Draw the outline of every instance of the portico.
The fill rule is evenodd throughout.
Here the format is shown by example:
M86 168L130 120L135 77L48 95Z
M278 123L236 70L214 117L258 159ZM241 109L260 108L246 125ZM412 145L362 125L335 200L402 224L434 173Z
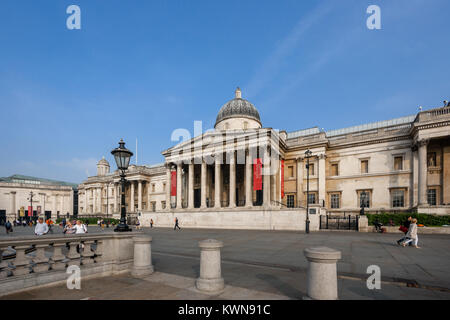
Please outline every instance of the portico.
M279 199L277 191L280 190L279 161L278 151L265 144L261 147L252 147L252 140L250 143L239 148L234 145L225 146L221 153L216 153L213 146L209 146L200 153L188 151L179 156L176 150L170 150L174 155L168 155L165 167L170 192L165 193L171 205L166 210L215 210L227 208L232 209L254 209L266 209L279 207ZM255 186L254 166L257 159L261 159L261 187Z

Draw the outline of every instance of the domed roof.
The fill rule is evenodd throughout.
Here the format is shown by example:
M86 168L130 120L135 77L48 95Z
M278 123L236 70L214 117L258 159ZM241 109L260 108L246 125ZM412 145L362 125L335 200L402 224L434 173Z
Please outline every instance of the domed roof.
M217 116L216 121L216 125L223 120L230 118L249 118L255 120L261 124L259 113L254 105L250 102L246 100L241 98L241 91L239 87L235 90L235 98L229 101L222 106Z
M97 165L104 165L109 166L109 162L103 157L102 158L98 163Z

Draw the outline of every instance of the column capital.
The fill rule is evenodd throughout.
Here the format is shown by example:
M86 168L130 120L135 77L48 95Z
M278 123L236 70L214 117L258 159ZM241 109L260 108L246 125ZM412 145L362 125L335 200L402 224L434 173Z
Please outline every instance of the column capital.
M318 155L318 158L322 160L327 158L327 155L324 153L322 153Z
M420 147L427 146L429 143L430 139L420 139L422 140L418 140L417 143L418 147Z

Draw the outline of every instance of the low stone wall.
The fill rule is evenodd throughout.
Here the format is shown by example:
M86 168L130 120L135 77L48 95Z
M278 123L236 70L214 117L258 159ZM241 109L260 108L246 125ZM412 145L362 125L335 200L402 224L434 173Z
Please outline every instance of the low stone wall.
M258 230L281 230L304 231L305 227L306 214L305 210L247 210L243 209L239 211L183 211L161 212L142 212L141 221L144 226L149 226L152 218L155 227L174 227L175 216L178 218L180 227L191 228L231 229ZM319 231L319 214L314 215L310 215L310 231Z
M39 287L65 282L69 276L66 272L67 268L72 265L80 266L81 278L108 276L129 271L133 267L134 251L134 237L141 234L134 232L127 233L68 235L22 237L0 241L0 296Z
M450 227L418 227L418 234L450 234ZM386 229L387 233L403 233L403 232L399 230L399 226L384 226L382 227ZM373 228L369 227L369 229L371 232Z

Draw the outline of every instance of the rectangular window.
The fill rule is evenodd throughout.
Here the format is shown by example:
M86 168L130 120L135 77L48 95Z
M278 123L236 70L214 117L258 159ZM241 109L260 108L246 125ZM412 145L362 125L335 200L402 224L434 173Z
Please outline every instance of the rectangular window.
M362 190L358 192L359 200L360 207L364 206L366 208L370 208L371 198L371 194L370 190Z
M152 212L155 212L156 210L156 202L151 202L151 208Z
M161 201L161 205L162 209L166 209L166 201Z
M399 170L403 170L403 157L401 156L398 156L394 157L394 170L399 171Z
M400 208L405 206L404 199L404 190L392 190L392 207L395 208Z
M331 206L332 209L339 209L340 207L340 194L331 194L330 198Z
M361 160L361 173L363 174L368 173L368 160Z
M314 193L309 193L308 198L308 203L311 204L316 204L316 194Z
M331 167L331 175L334 176L338 176L339 174L339 169L338 164L332 164Z
M437 202L437 190L435 189L428 189L427 195L428 203L431 206L436 206Z
M427 161L428 167L433 167L437 165L436 162L436 152L430 152L432 153L428 153L427 157Z
M289 208L293 208L295 207L295 203L294 199L295 201L294 195L287 195L287 207Z
M288 173L290 178L293 178L294 176L294 170L293 166L289 166L288 169Z

